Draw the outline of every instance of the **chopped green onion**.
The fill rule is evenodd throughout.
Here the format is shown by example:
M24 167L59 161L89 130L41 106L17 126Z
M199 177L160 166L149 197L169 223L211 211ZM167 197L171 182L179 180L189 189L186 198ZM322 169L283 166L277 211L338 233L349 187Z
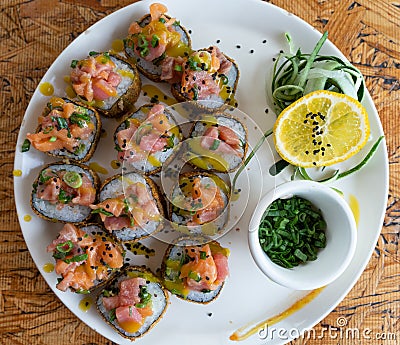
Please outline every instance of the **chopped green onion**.
M72 124L76 124L81 128L85 127L87 123L91 121L89 114L81 113L73 112L75 113L72 113L69 119Z
M62 117L57 116L56 118L55 116L55 119L60 129L68 129L68 123L66 119Z
M326 238L325 234L326 224L321 214L310 201L297 196L287 199L278 199L273 202L265 212L259 226L259 241L263 250L270 258L275 263L286 268L291 268L296 266L303 262L316 260L319 249L326 247Z
M226 75L222 74L219 75L219 76L222 81L223 85L227 85L229 81L228 77Z
M174 66L174 70L180 72L182 71L182 66L178 64L177 64L175 65Z
M48 175L43 175L49 170L47 169L43 169L45 170L42 170L39 176L39 180L41 183L45 183L53 177Z
M71 258L68 258L64 259L64 263L65 262L68 264L74 262L79 262L84 261L88 259L88 254L84 253L84 254L77 255Z
M209 149L214 151L217 150L220 144L220 140L216 139L215 138L212 144Z
M140 308L144 308L151 300L152 296L148 291L146 286L140 286L140 293L139 291L140 302L135 304L135 307Z
M82 179L81 175L79 173L72 171L67 171L63 176L63 181L69 186L76 189L81 187L83 182Z
M208 257L207 256L205 251L200 251L200 259L204 260Z
M57 138L56 136L52 136L49 138L49 142L54 142L58 139Z
M75 68L77 65L78 64L78 60L72 60L70 66L71 68Z
M73 247L73 244L71 240L68 240L64 242L56 245L56 248L58 252L63 253L67 253L71 251Z
M21 152L25 152L29 151L30 147L30 145L31 145L29 140L27 139L25 139L21 147Z
M200 282L201 281L201 277L198 273L191 271L188 274L188 278L195 280L196 282Z
M58 200L62 203L66 204L70 202L73 198L73 197L69 195L62 189L61 188L58 196Z
M157 35L153 34L152 37L151 42L151 46L154 48L158 46L159 42L159 37Z
M114 215L114 214L105 210L102 208L98 208L91 211L92 214L96 214L100 213L105 215L109 217L115 216Z
M116 309L114 308L115 309L111 309L109 313L109 319L111 322L115 321L116 317Z

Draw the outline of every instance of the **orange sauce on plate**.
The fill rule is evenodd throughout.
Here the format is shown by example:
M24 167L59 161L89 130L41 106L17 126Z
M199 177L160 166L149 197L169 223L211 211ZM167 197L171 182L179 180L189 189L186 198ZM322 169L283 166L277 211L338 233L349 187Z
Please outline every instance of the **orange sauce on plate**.
M54 91L54 88L52 84L48 82L44 82L39 85L39 90L42 94L46 96L50 96L53 95Z
M322 288L315 289L309 292L308 294L297 301L288 308L280 313L269 318L259 323L252 327L247 331L246 330L250 325L246 325L240 328L231 335L229 339L233 341L239 341L244 340L258 331L266 327L277 323L288 317L309 303L315 298L319 295L319 294L325 287L320 287Z
M93 303L93 301L91 297L87 296L88 297L84 297L79 303L79 309L84 312L87 312L91 307Z

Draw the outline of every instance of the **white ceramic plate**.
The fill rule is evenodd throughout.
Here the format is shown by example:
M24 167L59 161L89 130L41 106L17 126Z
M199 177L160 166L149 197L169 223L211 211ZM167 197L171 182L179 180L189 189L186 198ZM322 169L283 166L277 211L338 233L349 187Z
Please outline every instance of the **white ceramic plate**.
M247 242L247 232L250 216L261 195L277 184L290 178L290 172L284 172L275 179L269 175L268 169L274 160L268 146L264 145L239 182L246 190L235 204L232 215L238 222L229 233L220 239L221 243L231 249L230 266L230 276L219 298L209 305L197 305L179 300L173 296L165 316L151 332L138 341L142 344L228 344L230 334L240 327L261 321L282 311L304 296L305 292L286 289L268 281L255 265L249 253ZM181 0L165 0L170 14L177 18L191 33L194 49L216 44L228 55L237 61L241 74L237 95L240 109L248 114L256 123L250 133L250 143L254 144L258 139L260 129L264 131L273 125L275 116L269 108L265 90L270 84L272 61L281 49L287 49L284 33L289 31L295 43L304 52L310 52L320 37L320 33L294 15L262 1L250 0L204 0L200 2ZM355 283L367 264L380 233L385 209L388 185L388 165L385 145L381 144L372 161L361 171L355 175L332 184L343 191L346 199L354 198L358 201L360 216L358 227L359 237L355 255L350 266L341 277L327 287L311 302L295 313L277 324L274 328L287 330L283 335L256 334L244 341L243 344L281 344L287 342L300 331L314 326L340 302ZM62 225L46 222L35 216L29 207L29 197L32 183L41 167L51 159L33 149L23 154L19 151L27 132L35 130L38 116L49 98L42 95L37 88L32 98L21 126L16 150L15 169L23 174L14 178L16 204L21 228L29 250L38 268L49 285L66 306L84 322L102 335L119 344L132 344L115 333L100 317L93 306L86 313L78 307L83 296L56 290L56 273L47 273L42 269L46 263L54 261L45 248L56 236ZM124 8L106 17L88 29L63 51L44 76L42 82L50 82L54 87L56 95L65 95L65 84L63 76L68 74L71 60L85 57L90 50L100 51L110 49L113 40L124 38L130 23L148 12L150 1L143 1ZM104 124L107 136L103 138L93 159L108 171L100 175L102 179L120 171L110 166L110 162L116 158L112 148L112 134L118 122L114 120L107 120ZM363 157L374 141L383 133L377 112L368 93L364 100L371 121L371 139L365 148L352 161L345 164L352 165ZM132 256L131 262L148 265L154 270L160 265L162 252L147 259L141 256ZM344 57L329 41L323 46L322 53ZM151 247L163 247L157 241L149 239L146 244ZM142 95L137 104L150 100ZM249 200L244 200L246 195L250 195Z

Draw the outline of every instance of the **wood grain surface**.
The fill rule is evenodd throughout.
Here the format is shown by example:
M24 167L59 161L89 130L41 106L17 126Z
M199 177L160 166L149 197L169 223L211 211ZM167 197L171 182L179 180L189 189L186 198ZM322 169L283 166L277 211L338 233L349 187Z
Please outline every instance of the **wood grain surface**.
M1 217L0 240L0 344L88 344L112 344L81 322L56 298L37 270L26 247L18 222L13 197L13 165L15 145L23 115L31 97L41 78L60 52L88 27L108 14L132 2L128 0L0 0L0 93L1 107L0 130L0 213ZM400 1L391 0L358 1L336 0L304 0L300 1L274 0L268 1L297 15L321 31L329 30L329 37L354 65L362 71L383 125L387 141L390 164L390 186L386 215L378 243L365 271L357 283L344 300L331 313L314 328L317 334L328 328L338 327L338 318L345 318L347 329L371 330L369 339L351 336L334 339L327 335L314 339L299 339L291 342L292 345L341 344L400 344L400 251L399 247L400 185L400 84ZM376 339L376 335L381 335L381 339Z

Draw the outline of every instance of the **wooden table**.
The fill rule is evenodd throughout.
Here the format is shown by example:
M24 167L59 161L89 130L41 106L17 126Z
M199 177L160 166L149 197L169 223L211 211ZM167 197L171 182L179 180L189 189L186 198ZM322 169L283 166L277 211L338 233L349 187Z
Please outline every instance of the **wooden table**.
M106 15L132 2L127 0L1 0L0 7L1 49L0 53L1 107L0 130L0 208L1 220L0 243L0 344L109 344L111 343L77 319L53 294L34 265L20 231L13 199L13 168L14 150L20 124L29 101L41 78L57 56L74 38L88 27ZM400 84L400 6L398 2L385 0L360 0L356 2L348 0L310 0L296 1L274 0L269 1L299 16L322 32L328 29L330 38L363 74L380 116L387 140L390 165L390 188L386 215L379 240L365 272L345 299L315 328L318 333L329 326L336 327L338 317L345 317L349 327L356 327L361 330L369 328L375 334L380 333L387 340L349 339L332 339L326 336L321 339L298 339L291 344L398 344L400 340L400 284L399 226L400 168L399 158L400 136Z

